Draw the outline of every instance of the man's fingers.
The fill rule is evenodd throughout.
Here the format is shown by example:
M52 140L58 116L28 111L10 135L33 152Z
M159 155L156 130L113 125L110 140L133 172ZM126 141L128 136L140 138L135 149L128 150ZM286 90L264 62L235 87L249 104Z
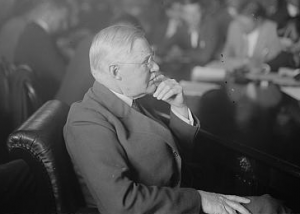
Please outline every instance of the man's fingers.
M176 95L181 92L181 89L180 88L175 86L175 87L172 88L166 93L165 94L161 99L163 100L167 100L173 96Z
M238 203L230 200L227 200L226 203L233 209L237 211L242 214L251 214L245 207Z
M186 106L184 102L183 90L181 85L173 79L167 79L162 82L159 85L156 89L157 90L153 93L153 97L154 97L159 100L162 100L168 103L173 107L179 108L175 111L179 112L179 111L185 115L189 113L186 112L187 109Z
M250 203L251 200L245 197L243 197L232 195L223 195L224 197L232 201L235 201L239 203Z
M175 91L175 89L170 89L166 94L165 92L164 96L162 96L161 100L167 101L165 100L167 100L175 94L176 94Z
M224 207L225 211L229 214L236 214L236 213L235 209L232 208L228 205L229 206L225 205Z
M155 97L156 97L161 93L164 88L166 84L165 82L160 82L156 89L156 90L153 95Z
M161 82L167 79L164 75L158 73L154 79L153 80L153 81L156 86L157 88Z
M165 101L172 97L173 96L179 94L181 92L181 88L176 85L167 85L158 93L156 98L159 100L163 100Z
M165 83L161 83L161 85L159 87L162 85L161 89L160 87L159 90L156 95L156 98L160 100L161 99L163 98L165 94L169 92L171 89L172 88L168 85L165 85Z
M164 80L164 81L160 83L155 92L153 95L153 96L158 98L159 99L160 99L171 89L175 87L176 87L176 82L174 80L170 79L168 79Z

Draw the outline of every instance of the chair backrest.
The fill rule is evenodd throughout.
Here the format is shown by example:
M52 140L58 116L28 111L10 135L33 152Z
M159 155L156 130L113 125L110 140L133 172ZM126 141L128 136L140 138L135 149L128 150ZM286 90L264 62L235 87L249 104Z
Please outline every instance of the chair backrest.
M5 59L0 59L0 101L1 99L0 107L0 111L1 113L9 111L9 101L8 103L9 97L8 98L9 91L9 82L8 78L10 74L11 68L9 64L7 63L6 63Z
M18 126L28 118L34 112L43 104L38 93L38 83L36 82L36 78L34 73L27 65L21 65L14 68L16 69L11 73L9 77L9 85L10 89L9 93L10 103L10 107L14 128Z
M5 144L5 140L11 130L10 126L11 127L8 113L9 109L9 99L8 94L9 88L8 73L7 73L9 70L6 63L2 63L2 61L4 62L1 58L0 60L0 130L1 128L0 135L0 163L4 163L8 161L7 149Z
M8 137L7 145L9 150L10 159L24 159L30 166L35 175L38 187L40 200L42 201L42 205L40 213L69 213L74 212L85 205L81 190L69 156L66 150L63 135L63 127L66 121L67 115L69 110L69 106L57 100L52 100L47 102L40 108L16 130Z
M10 101L9 94L9 82L8 78L10 70L10 69L4 59L0 59L0 130L1 128L0 137L0 153L4 148L5 150L4 145L3 145L8 134L12 131L11 128L12 127L11 122L9 115L9 110L10 104L9 99Z
M34 112L42 105L42 101L38 95L39 87L34 73L28 66L24 65L17 66L2 59L0 61L0 97L1 101L0 108L0 115L1 119L0 128L5 128L9 133L27 119Z

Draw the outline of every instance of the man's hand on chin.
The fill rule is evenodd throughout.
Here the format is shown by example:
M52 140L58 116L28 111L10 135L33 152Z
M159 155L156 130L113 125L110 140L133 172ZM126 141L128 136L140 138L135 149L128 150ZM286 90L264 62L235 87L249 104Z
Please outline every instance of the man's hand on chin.
M154 97L159 100L162 100L170 104L172 110L177 112L186 118L189 118L188 108L185 102L183 93L183 89L182 87L176 80L172 79L166 78L162 75L160 75L155 78L159 79L157 81L157 83L160 79L161 81L158 85L155 92L154 91L153 97Z

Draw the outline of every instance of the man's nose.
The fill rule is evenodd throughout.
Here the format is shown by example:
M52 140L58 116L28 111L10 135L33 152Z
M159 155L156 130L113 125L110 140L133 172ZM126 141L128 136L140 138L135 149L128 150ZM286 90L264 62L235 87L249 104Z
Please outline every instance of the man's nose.
M153 60L150 70L150 72L155 72L159 71L159 65L155 62Z

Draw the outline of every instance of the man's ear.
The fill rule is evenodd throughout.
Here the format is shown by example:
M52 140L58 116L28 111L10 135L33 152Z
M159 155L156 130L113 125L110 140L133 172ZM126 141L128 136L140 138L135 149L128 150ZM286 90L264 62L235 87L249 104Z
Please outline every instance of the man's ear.
M110 75L114 78L118 80L121 80L122 79L119 74L119 66L117 65L110 65L109 68Z

